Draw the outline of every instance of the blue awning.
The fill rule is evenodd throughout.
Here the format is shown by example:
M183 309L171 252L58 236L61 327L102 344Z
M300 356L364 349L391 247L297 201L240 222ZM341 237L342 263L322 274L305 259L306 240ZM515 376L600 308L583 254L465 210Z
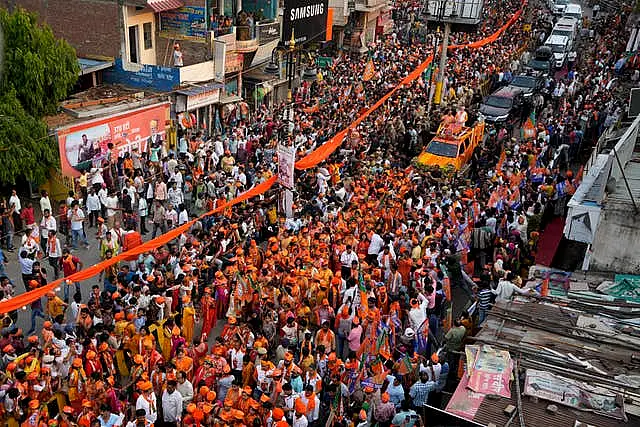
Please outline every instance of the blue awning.
M85 58L77 58L80 69L79 76L88 74L108 68L113 66L113 61L104 61L96 60Z

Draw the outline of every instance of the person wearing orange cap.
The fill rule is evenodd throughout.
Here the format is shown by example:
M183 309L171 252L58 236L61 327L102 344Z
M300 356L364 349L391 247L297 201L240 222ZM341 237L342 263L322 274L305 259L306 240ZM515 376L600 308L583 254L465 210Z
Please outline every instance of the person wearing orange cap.
M84 427L90 427L93 419L95 419L95 414L93 408L92 402L87 399L82 399L81 401L80 414L77 422L79 426Z
M330 329L330 319L322 321L321 328L316 334L315 339L315 346L317 347L321 345L323 346L327 354L332 352L336 350L336 337L334 332ZM322 301L327 303L327 307L333 314L333 310L328 306L328 301Z
M89 378L95 372L102 374L102 369L103 369L102 365L98 359L97 361L97 354L94 350L89 350L85 355L86 360L85 365L85 373Z
M187 344L191 344L193 341L195 327L196 315L196 311L189 295L184 295L182 298L182 333L184 337Z
M72 360L71 370L68 381L68 396L72 407L78 411L81 407L84 393L86 392L87 380L88 382L87 376L83 368L83 360L79 357L77 357ZM70 348L75 349L75 346Z
M177 371L182 372L186 374L187 378L192 378L194 370L194 363L192 358L186 352L185 348L182 347L177 350L175 359L174 360L174 364Z
M294 408L294 412L292 416L292 427L307 427L309 424L308 420L306 416L307 411L307 407L302 400L298 398L295 403Z
M68 304L61 300L53 291L47 292L47 302L45 308L45 315L50 318L54 320L57 316L65 314L63 313Z
M216 300L211 296L211 287L204 287L204 294L200 300L200 307L202 319L202 332L203 341L207 339L203 337L208 337L210 333L211 329L215 327L217 320L216 304Z
M141 392L136 402L136 410L141 409L145 409L145 418L151 423L155 423L157 419L158 413L158 409L156 396L153 390L153 384L149 381L141 381L137 385Z

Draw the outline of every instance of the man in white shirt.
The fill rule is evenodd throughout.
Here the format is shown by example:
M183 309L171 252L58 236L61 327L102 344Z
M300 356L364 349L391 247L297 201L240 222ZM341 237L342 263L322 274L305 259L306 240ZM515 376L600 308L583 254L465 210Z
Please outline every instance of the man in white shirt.
M295 402L295 409L292 422L292 427L307 427L309 423L307 417L305 416L306 408L304 404L300 399Z
M12 192L11 196L9 200L9 206L13 205L14 207L15 205L15 212L20 215L21 207L21 203L19 198L15 189L13 189Z
M59 275L60 267L59 261L62 256L62 250L61 246L60 241L57 237L57 233L55 229L53 230L49 230L48 235L47 243L45 248L45 252L48 257L49 263L54 271L54 278L58 279Z
M352 251L351 245L347 245L345 250L340 256L341 268L342 278L346 280L351 277L351 268L354 261L355 261L357 265L358 257L356 253Z
M101 203L100 198L93 188L90 188L87 196L86 205L88 211L89 219L89 227L97 226L97 219L100 215L101 207Z
M44 212L46 208L47 209L52 212L52 209L49 197L47 191L43 190L42 190L41 194L40 203L41 212Z
M78 249L78 240L82 240L84 245L88 250L89 244L86 235L83 229L83 223L85 219L85 215L79 205L78 201L74 201L72 204L72 208L69 212L68 217L71 223L72 239L72 246L74 250Z
M177 383L176 390L180 393L182 400L182 404L184 410L187 406L193 399L194 393L192 384L186 377L186 373L178 371L177 375Z
M496 296L496 301L509 301L512 297L515 292L521 295L525 295L538 294L534 289L525 288L521 288L516 285L510 281L511 277L507 276L507 280L504 279L504 271L498 273L499 277L501 277L496 288L490 291ZM509 273L510 275L513 273Z
M136 410L143 409L145 412L145 419L151 423L155 423L157 419L158 412L157 401L156 397L153 391L153 386L151 382L147 381L140 384L142 392L139 396L136 402Z
M165 390L163 393L162 398L163 418L165 426L178 426L180 423L183 407L181 394L176 391L177 382L174 380L169 380Z
M118 207L118 197L113 191L108 197L107 195L105 202L107 221L107 225L109 228L113 227Z
M55 217L51 215L50 210L45 210L43 213L43 217L40 224L41 236L41 246L45 254L48 250L47 247L47 241L50 231L57 231L57 223Z
M367 253L367 262L371 265L377 265L378 260L378 256L383 247L385 243L381 236L380 236L377 231L373 233Z
M171 203L168 203L168 208L165 214L166 224L167 229L172 229L172 228L177 226L178 222L178 214Z

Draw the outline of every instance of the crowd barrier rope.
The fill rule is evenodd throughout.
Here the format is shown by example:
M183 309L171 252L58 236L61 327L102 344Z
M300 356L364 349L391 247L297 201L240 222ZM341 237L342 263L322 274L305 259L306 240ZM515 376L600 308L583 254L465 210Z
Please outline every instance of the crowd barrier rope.
M278 177L274 176L246 191L236 198L204 214L141 245L126 251L82 270L67 277L58 279L42 287L24 293L0 303L0 312L5 313L20 309L62 286L92 278L107 268L121 261L126 261L130 258L155 249L170 242L189 230L196 222L208 216L219 214L229 208L266 192L276 183ZM423 62L404 78L392 89L364 112L347 127L336 134L328 141L295 163L295 169L304 170L314 167L329 157L342 143L349 132L354 129L371 114L382 105L401 88L409 84L420 77L433 60L433 55L429 55ZM527 2L525 0L520 8L504 25L491 35L478 41L463 45L452 45L447 48L450 50L465 48L476 49L494 42L521 17Z

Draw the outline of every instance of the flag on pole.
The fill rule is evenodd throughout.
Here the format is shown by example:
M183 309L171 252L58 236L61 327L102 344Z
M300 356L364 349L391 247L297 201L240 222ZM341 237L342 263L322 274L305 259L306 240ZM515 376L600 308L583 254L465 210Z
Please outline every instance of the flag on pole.
M363 74L363 81L370 81L375 75L376 70L372 59L369 59L369 60L366 65Z

